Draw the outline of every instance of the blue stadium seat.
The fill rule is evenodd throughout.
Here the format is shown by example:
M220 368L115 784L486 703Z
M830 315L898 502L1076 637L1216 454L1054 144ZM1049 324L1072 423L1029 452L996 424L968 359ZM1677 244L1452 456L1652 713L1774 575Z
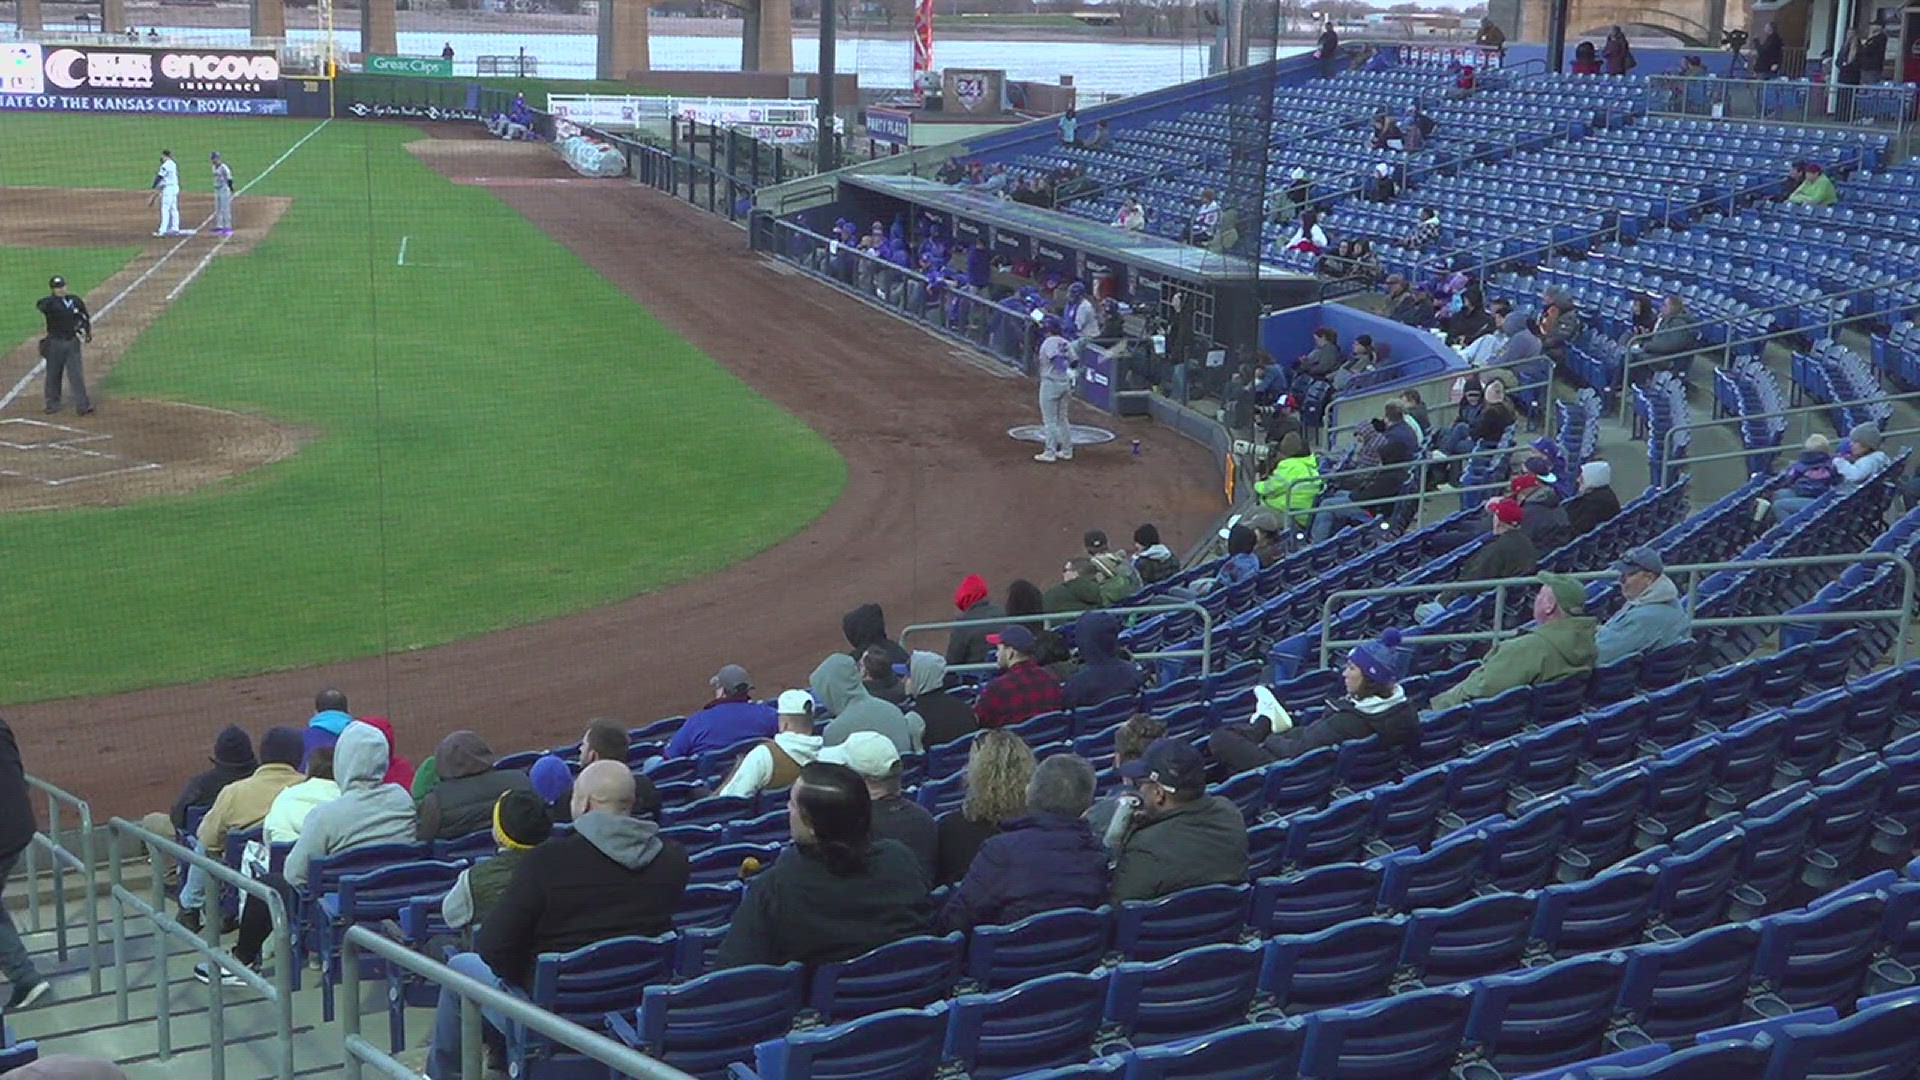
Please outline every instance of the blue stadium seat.
M1109 1033L1136 1046L1170 1042L1245 1023L1259 981L1264 949L1261 943L1205 945L1160 961L1123 963L1114 968L1105 1010Z
M1909 992L1860 1001L1857 1013L1836 1022L1822 1025L1786 1025L1775 1034L1776 1046L1763 1080L1792 1080L1803 1077L1850 1077L1875 1080L1910 1075L1920 1048L1920 994Z
M970 1077L995 1078L1087 1060L1093 1056L1093 1040L1101 1025L1111 974L1103 970L1095 974L1062 974L1031 980L1009 989L985 994L965 994L950 1001L950 1022L945 1052L948 1059L958 1064Z
M1263 877L1254 883L1249 925L1263 937L1319 932L1351 919L1368 917L1374 913L1383 872L1376 866L1349 863L1316 868L1273 877Z
M1304 1020L1290 1018L1230 1028L1205 1036L1167 1045L1141 1048L1127 1055L1124 1080L1261 1080L1295 1075L1304 1039Z
M1457 985L1414 992L1355 1007L1324 1010L1307 1016L1300 1071L1307 1076L1337 1076L1345 1080L1398 1080L1405 1077L1445 1075L1461 1044L1474 995L1470 986Z
M1158 960L1195 945L1238 940L1246 925L1251 897L1251 885L1203 885L1153 900L1121 902L1115 924L1114 949L1131 960Z
M1875 974L1898 989L1914 985L1914 973L1891 960L1873 961L1881 942L1886 903L1881 893L1853 896L1798 912L1776 915L1765 920L1752 970L1754 995L1775 997L1790 1011L1826 1006L1843 1007L1859 997L1871 963Z
M1549 954L1564 957L1631 945L1639 940L1648 921L1654 916L1663 871L1654 866L1623 866L1581 882L1550 885L1538 891L1538 904L1530 933L1536 947Z
M1378 860L1383 872L1379 902L1382 907L1400 911L1451 906L1471 896L1480 881L1480 868L1487 850L1487 839L1484 831L1476 828L1462 831L1436 841L1424 854L1412 848L1393 853Z
M1756 924L1742 923L1707 929L1673 944L1642 945L1631 953L1618 1004L1620 1014L1655 1042L1688 1036L1739 1020L1761 934Z
M1108 952L1113 940L1114 916L1111 907L1095 909L1064 909L1040 913L1004 926L974 927L967 950L966 978L988 990L1002 989L1040 976L1060 973L1093 971Z
M1410 916L1400 961L1400 980L1439 985L1492 974L1519 966L1527 949L1537 901L1533 894L1505 893L1476 898L1450 908L1417 910Z
M1477 982L1466 1032L1467 1041L1475 1047L1476 1057L1509 1076L1577 1062L1601 1051L1626 968L1626 958L1618 953L1584 956L1517 973L1491 976Z
M944 1004L922 1009L894 1009L829 1027L798 1032L758 1044L754 1050L753 1080L877 1080L932 1076L942 1057L948 1021ZM740 1079L746 1072L736 1067L729 1075Z
M658 937L631 936L610 939L563 954L545 953L536 959L529 997L534 1005L584 1026L598 1027L606 1014L629 1008L648 986L670 983L674 975L677 955L677 939L671 934ZM594 1074L601 1068L590 1060L514 1023L505 1031L509 1069L517 1077Z
M748 1060L758 1043L786 1034L803 1005L806 991L806 974L801 964L791 963L780 967L750 966L728 969L674 985L657 984L646 988L640 1008L631 1024L621 1013L609 1012L604 1020L613 1037L675 1067L699 1077L721 1076L730 1064Z
M1404 946L1407 918L1402 916L1353 920L1314 934L1278 936L1267 941L1258 989L1289 1015L1363 1000L1385 993L1394 978Z
M955 932L942 937L916 936L887 944L851 960L821 964L814 969L808 1004L827 1024L890 1010L921 1008L948 995L960 976L965 935Z
M309 878L310 885L324 880L318 866L324 862L335 890L317 894L310 944L320 961L323 1017L331 1022L335 1008L334 985L341 978L337 945L349 926L396 920L403 908L416 897L444 895L467 865L463 863L430 861L407 861L368 868L368 861L345 858L369 849L364 848L314 860ZM384 977L385 964L368 956L362 960L362 974L372 978ZM426 845L377 845L394 851L423 849Z

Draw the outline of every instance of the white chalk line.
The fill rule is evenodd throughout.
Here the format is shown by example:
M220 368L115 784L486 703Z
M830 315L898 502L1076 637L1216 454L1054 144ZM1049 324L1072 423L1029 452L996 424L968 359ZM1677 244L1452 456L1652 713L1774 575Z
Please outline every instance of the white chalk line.
M400 242L398 256L396 263L397 266L406 266L406 252L410 236L404 236Z
M94 323L100 322L123 299L129 295L170 259L193 237L189 234L178 241L164 253L146 270L103 305L91 318ZM326 118L298 140L257 176L238 189L236 195L244 193L274 170L310 139L330 123L331 118ZM9 390L0 397L0 411L14 402L32 381L44 375L45 363L43 358ZM211 214L201 224L202 229L213 219ZM166 299L171 300L178 291L177 287ZM225 243L224 238L214 251Z
M231 235L224 237L211 248L192 269L165 297L165 302L172 302L201 272L231 239Z

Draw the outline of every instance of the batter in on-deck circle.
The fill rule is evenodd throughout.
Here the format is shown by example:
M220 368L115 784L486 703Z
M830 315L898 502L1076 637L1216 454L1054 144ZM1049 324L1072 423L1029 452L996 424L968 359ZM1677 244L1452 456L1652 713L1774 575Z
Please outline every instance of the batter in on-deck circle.
M181 235L192 235L179 227L178 195L180 185L178 167L170 151L163 149L159 168L151 185L154 193L150 198L149 205L158 200L160 212L159 227L153 235L158 236Z
M64 277L54 275L49 282L51 294L37 301L37 308L45 319L46 333L40 344L40 354L45 363L45 412L51 415L60 411L63 376L70 385L78 414L84 416L95 412L83 380L81 339L92 342L91 317L82 298L68 294Z
M210 158L214 185L215 207L213 233L224 236L231 235L233 230L232 201L233 197L233 179L231 170L218 151L213 151Z

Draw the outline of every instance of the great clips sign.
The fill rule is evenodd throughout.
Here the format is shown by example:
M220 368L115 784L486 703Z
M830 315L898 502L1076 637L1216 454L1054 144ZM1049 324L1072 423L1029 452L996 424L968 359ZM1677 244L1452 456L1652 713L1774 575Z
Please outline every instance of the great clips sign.
M280 67L275 51L237 48L173 49L129 47L44 45L33 43L0 44L0 94L135 95L190 98L279 98Z

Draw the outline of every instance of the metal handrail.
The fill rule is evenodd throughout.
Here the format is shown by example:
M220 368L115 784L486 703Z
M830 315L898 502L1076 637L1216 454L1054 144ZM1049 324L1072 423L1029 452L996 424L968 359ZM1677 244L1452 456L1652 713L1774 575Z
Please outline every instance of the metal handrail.
M1622 365L1619 401L1620 415L1624 416L1631 397L1633 371L1638 368L1671 363L1678 359L1705 353L1723 352L1758 344L1762 347L1775 339L1803 334L1809 327L1796 327L1774 330L1747 338L1718 343L1703 343L1696 348L1678 353L1634 358L1632 348L1639 340L1652 335L1637 335L1628 339ZM1871 286L1821 296L1780 306L1799 307L1820 304L1859 292L1893 288L1920 283L1920 276L1891 284ZM1835 324L1905 312L1912 306L1904 303L1867 312L1842 315L1823 324L1830 336ZM1744 315L1713 320L1717 322L1749 317ZM1755 315L1780 309L1770 308L1748 314Z
M1747 449L1688 457L1677 461L1663 461L1662 476L1671 468L1683 468L1699 463L1736 459L1764 454L1771 457L1791 449L1785 446L1778 447ZM1890 438L1901 436L1920 435L1920 427L1889 430L1882 433L1883 437Z
M1901 609L1714 617L1691 620L1694 627L1744 626L1851 621L1867 619L1898 619L1894 663L1903 663L1915 595L1916 571L1912 561L1895 553L1870 551L1819 555L1768 557L1744 560L1680 564L1665 567L1665 576L1685 571L1688 579L1684 594L1685 606L1691 612L1697 594L1700 574L1731 570L1743 571L1829 565L1852 566L1867 563L1892 563L1903 572L1903 603ZM1321 620L1321 665L1328 666L1333 649L1357 646L1371 639L1333 639L1330 630L1336 603L1364 597L1493 592L1495 598L1493 629L1449 634L1404 633L1402 642L1442 644L1477 641L1495 641L1521 633L1518 628L1502 629L1507 588L1545 585L1542 574L1464 582L1455 581L1337 590L1323 600ZM1611 570L1556 573L1582 582L1618 576Z
M126 917L127 909L154 923L153 958L157 966L155 1015L158 1057L163 1061L172 1057L171 1018L170 939L185 942L213 969L208 984L212 996L208 1020L209 1067L212 1080L223 1080L225 1073L225 991L222 974L231 973L274 1004L276 1015L275 1075L282 1080L291 1080L294 1075L291 922L284 897L274 886L236 871L220 861L154 833L133 822L115 816L108 823L111 894L115 902L113 922L113 951L117 982L115 993L118 1022L130 1022ZM123 885L121 837L146 846L150 863L156 854L164 854L182 866L196 866L215 881L230 886L266 905L272 925L268 939L273 975L266 978L245 965L219 943L222 918L219 887L207 888L200 933L196 934L168 915L164 874L153 873L151 900L143 899ZM358 1014L358 998L349 997L345 1013Z
M1429 495L1456 495L1464 491L1485 490L1491 487L1507 487L1506 481L1491 485L1474 485L1464 488L1456 487L1444 492L1430 492L1426 490L1427 471L1434 462L1429 454L1422 454L1412 461L1392 465L1386 464L1317 474L1311 477L1299 477L1289 481L1282 493L1284 506L1291 506L1294 489L1306 483L1322 483L1329 479L1371 476L1384 469L1405 468L1418 468L1420 492L1387 500L1373 500L1366 503L1350 503L1345 505L1354 506L1372 505L1384 502L1398 503L1417 498L1423 513L1425 498ZM1520 452L1524 447L1519 445L1472 451L1456 455L1446 455L1445 460L1449 464L1456 461L1501 455L1511 456ZM1261 498L1263 504L1289 515L1293 512L1272 505Z
M482 1045L483 1009L503 1014L505 1018L605 1065L611 1073L640 1080L694 1080L688 1074L606 1036L554 1014L500 988L475 979L386 938L358 924L345 931L341 946L343 996L348 1004L341 1012L346 1080L361 1080L365 1064L388 1077L408 1077L416 1075L391 1055L363 1038L358 1003L361 978L360 950L364 949L388 963L426 977L460 998L462 1076L484 1076Z
M25 864L29 893L29 929L36 933L42 929L39 870L34 851L43 849L50 858L53 883L54 928L57 957L64 962L69 952L66 906L65 872L71 867L88 879L82 898L86 919L87 953L86 957L91 993L101 993L97 901L91 878L96 868L92 813L88 802L31 775L25 775L25 784L47 796L47 833L34 832L26 852ZM61 825L60 809L63 804L73 807L78 815L81 852L78 856L60 843Z
M1445 381L1450 378L1457 379L1490 371L1502 371L1508 369L1491 366L1457 368L1435 374L1434 381ZM1328 427L1325 432L1329 449L1335 444L1339 434L1356 429L1372 422L1371 418L1352 423ZM1507 389L1508 396L1522 392L1551 389L1556 384L1550 379L1541 382L1518 385ZM1430 415L1441 410L1457 410L1463 403L1464 399L1436 402L1426 406ZM1368 387L1343 400L1350 401L1379 392ZM1330 409L1340 404L1342 399L1336 399L1329 404ZM1552 436L1550 421L1545 435ZM1550 419L1552 410L1548 408L1543 410Z
M1748 421L1828 411L1833 409L1875 404L1883 402L1889 403L1920 398L1920 390L1898 394L1779 409L1691 422L1671 427L1662 438L1663 474L1672 462L1672 455L1675 447L1674 436L1681 432ZM1742 456L1769 451L1781 452L1788 448L1782 447L1742 450L1739 455L1715 455L1696 458L1690 457L1678 465L1693 461L1719 460L1732 456ZM1894 433L1884 431L1882 436Z
M1162 602L1136 606L1117 606L1103 610L1119 618L1182 611L1197 612L1203 625L1201 649L1166 650L1133 654L1136 660L1200 658L1202 678L1210 675L1214 620L1210 611L1196 600ZM914 633L966 627L993 627L1015 624L1069 623L1078 618L1079 613L1054 612L1020 616L1006 616L988 619L967 619L909 624L900 632L895 642L907 650L907 638ZM964 674L997 669L997 664L974 664L948 665L948 672Z

